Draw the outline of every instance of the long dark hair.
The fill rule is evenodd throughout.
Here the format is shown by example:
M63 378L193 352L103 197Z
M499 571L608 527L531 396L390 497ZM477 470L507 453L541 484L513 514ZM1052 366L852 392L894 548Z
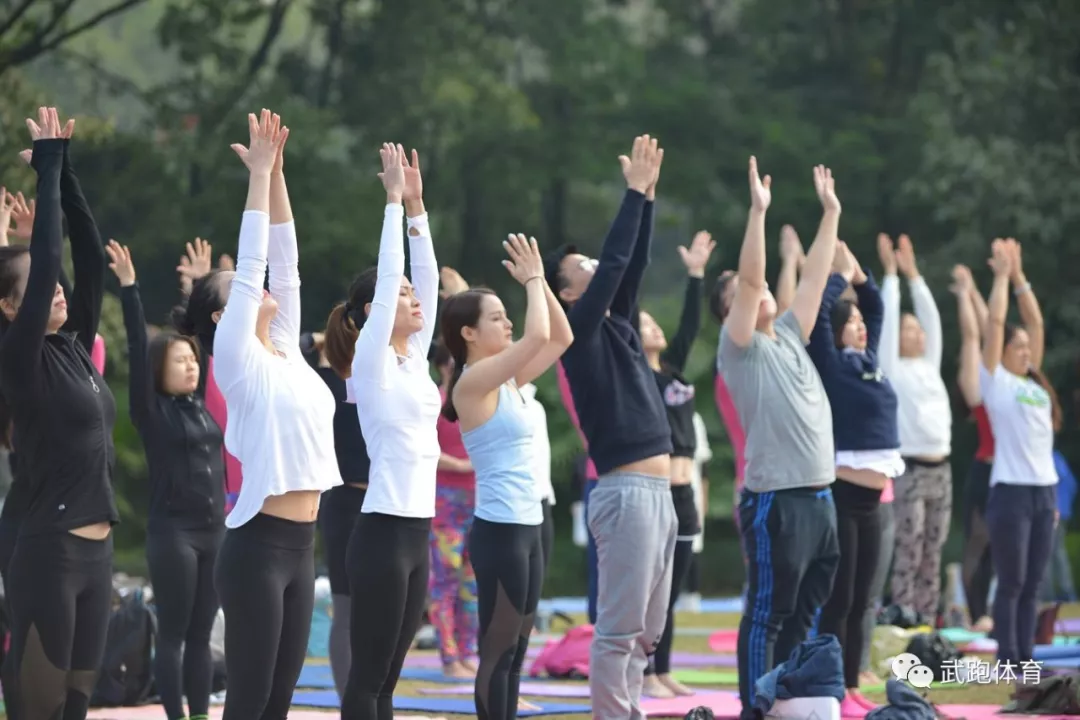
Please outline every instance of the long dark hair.
M199 344L195 337L186 336L170 330L163 330L155 335L148 345L148 363L151 370L151 376L150 381L153 385L153 391L161 395L169 394L165 391L164 381L165 367L169 348L176 343L183 343L188 344L200 366L200 372L205 371L201 362Z
M190 294L185 302L173 308L171 315L171 323L181 335L197 338L202 348L208 355L212 355L217 326L213 318L214 313L224 310L225 302L218 278L222 271L213 269L210 273L194 281Z
M6 299L13 300L17 285L22 277L22 273L16 262L30 251L26 245L12 245L0 247L0 299ZM0 395L0 428L4 429L0 443L10 449L11 430L13 419L10 407L4 398ZM11 323L4 314L0 312L0 335L8 329Z
M337 304L330 313L324 335L324 351L328 362L337 375L343 379L348 379L351 375L351 368L355 350L355 343L367 318L366 306L373 302L378 274L377 266L367 269L355 278L349 289L347 302Z
M718 277L708 299L709 309L718 322L722 325L725 320L730 308L725 302L724 296L727 289L728 285L735 276L735 272L731 270L725 270Z
M1032 380L1042 388L1049 395L1051 402L1051 414L1054 433L1060 431L1063 421L1063 414L1057 393L1047 377L1040 369L1029 367L1026 374L1028 378ZM1003 347L1009 345L1021 327L1013 324L1007 324L1005 328Z
M842 338L844 329L847 323L850 319L853 311L858 304L848 299L839 299L835 304L832 310L830 319L832 324L834 344L838 348L843 348L844 346Z
M445 301L441 319L441 329L442 341L454 362L454 369L448 385L446 399L442 411L443 416L452 422L458 421L458 415L453 404L453 392L466 364L468 348L461 331L466 327L476 327L480 319L483 297L496 295L491 289L478 287L454 295Z

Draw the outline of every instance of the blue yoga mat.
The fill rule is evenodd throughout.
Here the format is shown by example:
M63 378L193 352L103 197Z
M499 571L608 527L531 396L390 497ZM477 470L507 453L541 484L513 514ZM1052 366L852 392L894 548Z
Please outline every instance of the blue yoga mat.
M302 670L296 686L297 688L314 689L333 689L334 685L332 673L330 666L326 665L316 665L306 664Z
M582 597L557 597L540 601L540 607L546 610L567 613L587 613L587 599ZM737 613L742 611L743 604L741 597L732 597L728 598L708 598L701 601L700 608L701 612L710 613Z
M454 713L476 715L475 703L470 698L425 697L419 698L394 696L394 710L436 713ZM323 708L337 708L341 706L335 691L305 691L293 693L292 706L301 706ZM540 705L541 710L522 710L517 713L519 717L531 717L545 715L570 714L589 714L592 708L586 704L548 703L533 703Z
M1033 659L1037 661L1043 661L1075 658L1080 659L1080 645L1039 645L1034 648L1033 655Z
M1044 661L1040 661L1045 668L1065 669L1080 669L1080 657L1073 657L1048 659Z
M437 683L452 684L458 684L462 682L462 678L449 678L443 675L442 670L438 668L408 667L403 668L399 679L422 681Z

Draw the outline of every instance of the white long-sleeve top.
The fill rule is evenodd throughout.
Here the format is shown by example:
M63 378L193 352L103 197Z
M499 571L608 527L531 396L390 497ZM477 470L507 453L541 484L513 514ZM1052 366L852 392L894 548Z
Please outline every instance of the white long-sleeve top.
M536 399L537 388L534 384L529 383L519 388L520 393L525 401L527 415L532 428L533 475L538 497L543 500L547 500L550 505L555 505L555 494L551 479L551 452L546 411L542 403Z
M413 287L423 315L423 329L409 337L407 357L398 357L390 344L405 267L405 255L402 229L403 207L399 204L387 204L380 243L376 288L370 310L355 345L351 376L347 382L350 398L355 401L371 464L363 512L427 519L435 515L436 468L441 453L435 426L442 406L439 391L429 374L427 354L434 333L439 281L438 268L426 214L408 219Z
M897 275L885 275L882 286L884 317L878 353L880 367L893 385L898 399L898 431L901 445L900 452L904 457L925 457L948 456L951 451L951 407L947 389L941 377L941 362L943 345L940 315L931 291L921 276L909 282L914 311L926 335L925 350L921 357L900 357L900 290Z
M252 519L261 509L266 498L294 491L324 491L341 484L333 440L334 397L324 382L308 364L300 351L300 284L295 226L292 222L271 226L267 213L246 210L242 220L235 274L226 306L214 335L214 378L225 400L229 419L225 434L226 447L243 465L244 479L237 502L226 519L226 527L237 528ZM270 354L255 335L257 316L264 297L264 281L269 263L269 290L279 307L270 327L270 340L279 354Z

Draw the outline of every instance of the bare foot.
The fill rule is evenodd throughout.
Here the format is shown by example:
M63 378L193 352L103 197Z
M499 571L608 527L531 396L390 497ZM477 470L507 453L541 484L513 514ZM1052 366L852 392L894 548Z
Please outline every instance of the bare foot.
M663 674L658 676L660 681L677 696L691 696L695 694L695 692L675 679L671 674Z
M459 661L462 666L474 674L478 671L478 666L476 662L473 658L467 658Z
M978 632L989 633L993 630L993 621L991 617L987 616L983 616L975 622L972 629Z
M883 684L881 678L871 671L862 671L859 675L860 686L875 686Z
M518 703L518 711L539 711L543 709L541 707L531 703L519 698Z
M654 698L672 698L676 696L675 692L666 685L655 675L644 675L642 694Z
M458 679L471 679L475 675L465 667L458 660L443 664L443 673L444 677Z

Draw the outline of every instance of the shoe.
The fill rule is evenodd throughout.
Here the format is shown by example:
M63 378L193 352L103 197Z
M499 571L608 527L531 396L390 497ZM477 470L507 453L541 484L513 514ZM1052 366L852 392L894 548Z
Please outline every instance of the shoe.
M859 719L864 718L868 715L869 710L858 702L849 692L841 703L840 708L841 717L845 719Z
M857 703L869 711L876 708L877 704L865 697L858 690L848 690L848 696L850 697Z

